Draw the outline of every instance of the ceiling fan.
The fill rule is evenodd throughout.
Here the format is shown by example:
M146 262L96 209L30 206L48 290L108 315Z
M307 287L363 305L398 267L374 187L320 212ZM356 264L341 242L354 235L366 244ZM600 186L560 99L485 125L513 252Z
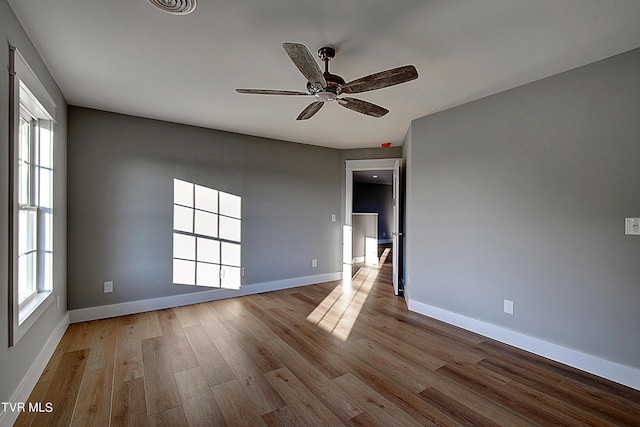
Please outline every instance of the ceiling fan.
M418 75L416 68L412 65L408 65L379 72L346 83L343 78L329 72L329 62L335 55L335 49L331 47L323 47L319 49L318 55L325 65L324 74L307 47L298 43L283 43L283 47L291 59L307 80L307 88L308 92L285 90L255 89L236 89L237 93L250 94L306 96L313 96L317 99L306 107L297 118L297 120L307 120L317 113L326 102L335 101L341 106L366 115L378 118L387 114L389 110L369 102L342 95L366 92L396 85L416 79Z

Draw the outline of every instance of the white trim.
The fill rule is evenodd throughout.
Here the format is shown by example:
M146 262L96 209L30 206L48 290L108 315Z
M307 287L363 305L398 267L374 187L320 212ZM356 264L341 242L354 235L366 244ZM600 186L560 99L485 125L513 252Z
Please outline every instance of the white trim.
M395 161L401 161L401 158L385 158L381 159L373 159L351 160L345 160L346 168L354 171L373 170L393 170L395 165Z
M9 147L9 198L11 207L9 213L9 239L10 245L9 264L9 346L15 346L48 307L53 299L54 286L50 289L43 289L40 280L40 267L36 267L38 271L37 287L40 294L29 303L22 306L19 301L18 255L19 237L19 211L18 194L19 190L18 163L20 137L19 124L24 100L24 107L38 119L38 128L44 127L45 122L51 122L51 131L54 122L56 105L46 90L20 53L15 47L9 46L10 51L9 60L10 83L9 106L10 120L9 136L10 142ZM40 239L38 237L37 252L39 258L42 251ZM37 207L41 207L39 203L35 203Z
M206 291L142 300L71 310L69 314L71 323L101 319L174 307L200 303L205 302L285 289L332 281L342 280L342 272L335 272L262 283L242 286L239 290L221 289L212 289Z
M30 395L47 365L70 323L70 317L68 312L53 331L34 362L9 400L9 402L27 402ZM8 426L12 426L20 414L20 412L0 412L0 427Z
M351 264L348 263L352 258L352 236L351 232L353 209L353 171L380 170L390 170L394 171L393 185L393 215L394 231L396 238L390 241L394 243L393 254L393 271L392 275L394 294L399 295L399 264L399 260L398 256L399 252L400 241L398 237L402 234L399 228L399 217L400 188L399 173L402 162L402 158L385 158L381 159L345 160L346 181L345 184L345 206L344 210L345 214L343 232L343 245L342 245L344 280L351 277L346 275L351 273Z
M30 303L18 308L18 323L14 326L13 345L15 345L22 337L32 327L53 301L54 292L50 290L51 291L41 292L36 295Z
M624 365L552 343L492 324L487 323L413 300L408 299L408 310L434 318L507 344L538 355L584 371L629 387L640 390L640 369Z
M33 94L42 105L47 113L50 115L52 120L55 120L55 113L57 106L52 98L44 86L40 81L35 73L21 54L16 47L10 46L10 50L14 56L14 68L10 71L20 79Z

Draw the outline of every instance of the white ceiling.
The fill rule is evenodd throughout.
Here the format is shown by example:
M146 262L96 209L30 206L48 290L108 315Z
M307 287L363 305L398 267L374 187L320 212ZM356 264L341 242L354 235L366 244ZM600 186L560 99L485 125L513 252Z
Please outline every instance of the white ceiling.
M401 145L411 120L545 77L640 47L640 1L636 0L274 0L199 0L195 12L182 16L169 15L152 6L148 0L8 0L59 85L69 104L296 142L340 148L376 147L385 142ZM305 44L314 55L321 46L332 45L338 52L329 69L348 81L383 70L409 64L416 65L420 78L398 86L352 96L384 106L391 112L378 120L329 103L307 122L294 119L314 98L237 94L234 88L256 88L305 90L305 80L280 45L285 41Z

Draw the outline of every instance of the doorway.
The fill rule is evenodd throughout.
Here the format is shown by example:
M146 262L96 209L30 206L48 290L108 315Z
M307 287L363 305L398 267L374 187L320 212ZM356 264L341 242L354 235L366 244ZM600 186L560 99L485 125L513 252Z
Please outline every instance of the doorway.
M399 261L400 239L401 233L399 229L400 205L400 165L401 159L391 158L393 159L351 160L346 160L346 177L345 222L343 233L343 280L350 278L353 270L353 218L354 176L368 176L373 179L374 171L380 175L389 174L392 188L392 200L391 217L389 221L390 236L383 236L389 239L391 244L393 287L395 295L399 295Z

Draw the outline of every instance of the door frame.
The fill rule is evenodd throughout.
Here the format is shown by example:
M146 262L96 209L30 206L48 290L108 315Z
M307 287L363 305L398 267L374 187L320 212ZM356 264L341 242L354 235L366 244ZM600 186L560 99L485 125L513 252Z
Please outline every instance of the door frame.
M345 212L343 232L343 280L349 280L351 277L352 253L352 234L353 192L353 171L382 170L393 170L393 189L392 193L393 201L393 215L392 248L393 287L395 295L399 295L399 238L402 234L399 229L400 203L401 203L400 174L401 158L388 158L384 159L346 160L346 179Z

